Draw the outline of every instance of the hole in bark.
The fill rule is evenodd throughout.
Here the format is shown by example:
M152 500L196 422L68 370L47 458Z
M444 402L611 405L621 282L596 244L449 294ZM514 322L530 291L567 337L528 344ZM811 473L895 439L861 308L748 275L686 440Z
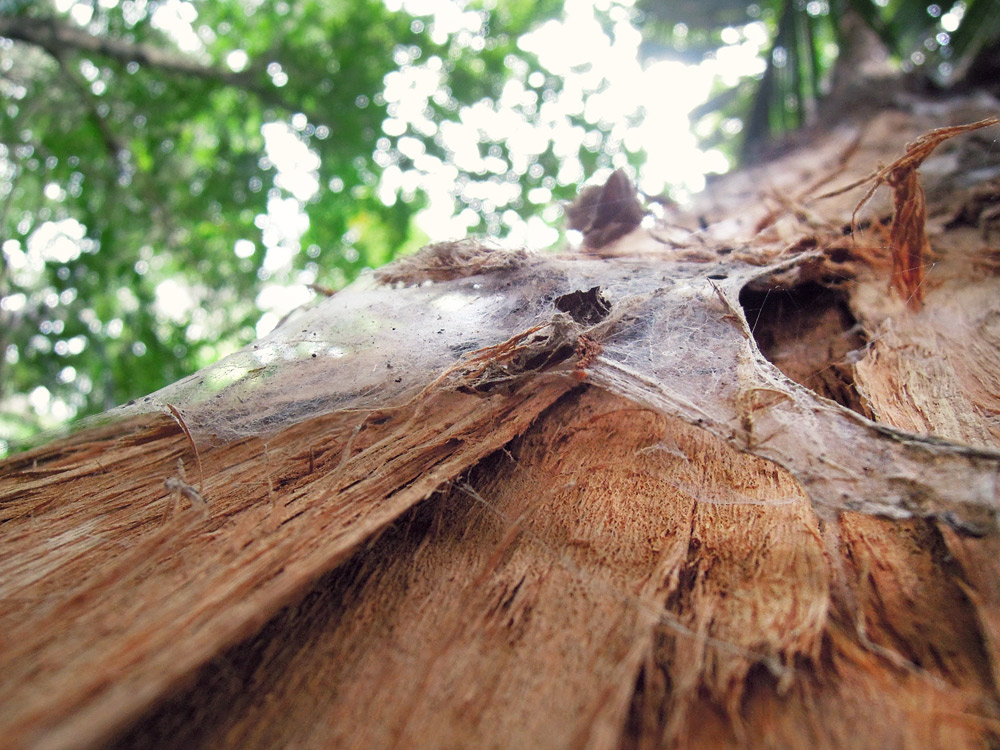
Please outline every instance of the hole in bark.
M823 396L866 416L872 416L857 392L854 382L853 353L866 345L864 333L852 314L842 293L813 282L808 282L795 287L745 288L741 291L740 300L758 346L763 355L791 379Z
M560 311L567 313L573 320L582 325L594 325L604 319L610 311L610 305L599 287L595 286L586 291L576 291L556 298L555 307Z
M830 261L837 264L841 264L845 263L851 259L851 254L849 249L844 247L838 247L828 251L827 256Z
M757 663L750 667L744 679L744 691L741 703L743 711L747 712L755 699L762 699L767 700L768 696L775 696L779 691L779 685L778 680L771 670L764 663Z

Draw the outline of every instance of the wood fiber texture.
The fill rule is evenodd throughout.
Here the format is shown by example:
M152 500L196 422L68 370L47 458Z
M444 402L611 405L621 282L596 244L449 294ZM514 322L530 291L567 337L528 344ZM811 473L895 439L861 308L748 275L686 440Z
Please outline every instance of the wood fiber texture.
M289 430L269 443L248 440L200 457L203 465L226 467L208 477L198 492L209 502L207 510L175 497L164 482L179 473L178 458L189 468L196 464L181 430L167 417L147 420L124 435L109 429L100 437L87 433L6 463L0 489L5 522L0 543L0 634L0 735L10 747L79 747L100 742L223 648L256 632L278 608L302 594L308 585L442 483L506 443L568 386L552 381L518 397L490 398L447 392L415 407L381 415L342 414ZM431 427L413 423L417 408L429 408L436 417Z
M845 526L837 562L804 496L786 472L689 426L593 388L561 398L527 433L477 467L444 494L412 510L342 569L326 577L301 604L283 611L257 637L221 655L200 673L195 683L120 739L117 748L206 747L535 747L982 747L996 718L989 699L993 689L980 634L940 536L924 521L903 523L861 518ZM693 487L710 488L714 502L700 502L690 494Z
M658 640L669 640L681 655L668 657L686 681L696 682L707 672L721 695L738 703L742 679L759 659L792 663L798 651L817 651L827 604L824 554L808 504L787 475L702 433L593 388L561 399L525 435L478 467L427 508L416 509L350 565L351 573L332 577L303 604L275 621L302 634L286 646L260 640L244 648L267 659L246 658L243 646L226 656L242 670L231 680L223 664L215 664L184 698L120 746L156 746L179 729L168 722L197 708L198 696L231 691L218 705L225 715L187 726L209 731L184 737L185 746L283 746L512 747L529 741L540 747L615 747L630 707L636 678ZM716 496L754 497L761 506L699 504L681 488L697 483L706 461L719 468L712 482ZM770 594L767 610L747 611L738 592L751 580ZM736 597L718 611L710 604L720 586ZM272 659L295 665L275 680ZM753 634L770 625L776 636L765 644ZM776 513L768 513L774 496L784 503ZM706 564L706 546L721 544Z

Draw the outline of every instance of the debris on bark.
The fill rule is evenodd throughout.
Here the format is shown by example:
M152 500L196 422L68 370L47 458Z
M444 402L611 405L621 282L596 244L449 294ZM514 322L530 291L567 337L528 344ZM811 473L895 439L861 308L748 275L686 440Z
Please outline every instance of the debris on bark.
M408 285L430 281L444 281L468 277L513 268L526 262L527 254L524 250L502 250L490 248L475 240L465 239L456 241L436 243L425 247L421 251L375 271L375 278L382 283Z

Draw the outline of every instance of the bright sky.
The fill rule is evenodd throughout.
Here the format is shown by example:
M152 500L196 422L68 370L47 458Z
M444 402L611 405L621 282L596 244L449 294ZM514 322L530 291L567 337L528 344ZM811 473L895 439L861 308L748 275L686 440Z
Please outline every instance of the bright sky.
M562 185L604 180L610 170L587 176L575 154L588 144L584 129L572 126L569 117L583 115L588 122L610 127L610 140L625 147L614 156L613 167L628 165L628 154L644 150L648 157L638 177L640 189L656 195L669 185L681 196L702 190L706 173L724 171L728 165L720 152L700 150L690 129L688 112L706 100L714 76L730 79L764 68L758 54L767 37L762 23L742 29L747 41L722 49L716 59L694 66L668 61L642 65L637 57L641 34L630 22L627 2L566 0L564 20L549 21L519 41L521 49L536 54L545 70L564 79L564 89L558 96L537 106L541 122L531 126L523 116L524 109L537 103L516 68L495 109L485 101L459 109L457 121L441 124L441 135L452 156L452 165L425 154L418 138L406 137L407 130L433 135L436 125L424 117L425 102L438 93L442 77L440 59L435 57L419 65L407 65L386 77L384 97L396 110L382 125L387 136L400 137L398 148L415 162L415 169L405 172L394 166L385 166L379 191L387 205L395 202L397 193L423 189L430 197L430 205L418 218L419 226L434 240L462 237L479 219L467 210L458 212L450 191L461 168L470 172L507 170L503 159L480 156L480 131L493 141L506 141L516 169L523 160L522 173L551 140L564 160L556 181ZM290 125L276 123L265 126L268 156L278 172L278 185L305 201L319 189L309 150ZM387 5L434 16L433 28L454 33L478 31L481 20L477 13L461 13L453 0L387 0ZM559 235L542 220L524 222L511 211L504 216L508 245L549 246ZM520 195L517 185L473 185L471 197L501 207ZM546 211L552 196L544 187L525 197L550 219L559 211ZM606 34L595 16L595 5L616 18L611 38ZM629 120L643 113L640 125L629 125Z

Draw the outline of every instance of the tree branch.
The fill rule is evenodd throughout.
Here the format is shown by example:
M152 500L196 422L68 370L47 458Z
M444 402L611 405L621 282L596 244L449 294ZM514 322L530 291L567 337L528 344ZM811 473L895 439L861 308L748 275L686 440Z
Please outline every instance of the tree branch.
M38 46L58 61L68 51L97 54L124 64L134 62L171 74L194 77L240 88L259 97L264 102L283 109L302 112L314 123L324 122L331 126L330 118L285 100L274 88L262 82L258 76L259 71L251 67L238 73L198 62L171 50L152 45L115 38L97 36L57 18L0 17L0 36Z
M97 36L57 18L4 17L0 15L0 36L35 45L45 50L55 58L69 50L94 53L117 60L123 63L135 62L168 72L210 79L233 85L246 86L252 82L245 72L235 73L200 63L190 58L153 45L133 42L121 39Z

